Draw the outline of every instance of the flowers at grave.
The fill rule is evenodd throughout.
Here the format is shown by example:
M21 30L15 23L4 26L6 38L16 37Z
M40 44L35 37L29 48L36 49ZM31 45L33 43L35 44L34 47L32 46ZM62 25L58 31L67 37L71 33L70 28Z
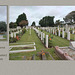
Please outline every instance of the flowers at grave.
M48 47L52 47L53 46L52 43L53 39L53 35L51 33L48 39Z
M16 39L19 40L19 38L20 37L16 36Z
M48 39L51 40L51 39L52 38Z
M42 53L42 55L45 55L45 53Z

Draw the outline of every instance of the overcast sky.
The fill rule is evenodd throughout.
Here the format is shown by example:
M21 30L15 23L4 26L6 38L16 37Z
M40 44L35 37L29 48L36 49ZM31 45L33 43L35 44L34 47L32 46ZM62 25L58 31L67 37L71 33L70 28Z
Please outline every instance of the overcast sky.
M7 6L0 6L0 21L5 21L7 24Z
M10 21L15 22L17 17L18 17L18 15L22 14L24 12L26 15L29 22L29 25L31 25L33 21L35 21L37 26L38 24L40 19L45 16L55 16L54 21L54 22L59 19L62 21L63 21L63 19L66 15L72 11L75 11L75 6L10 6L9 9L9 22L12 22Z

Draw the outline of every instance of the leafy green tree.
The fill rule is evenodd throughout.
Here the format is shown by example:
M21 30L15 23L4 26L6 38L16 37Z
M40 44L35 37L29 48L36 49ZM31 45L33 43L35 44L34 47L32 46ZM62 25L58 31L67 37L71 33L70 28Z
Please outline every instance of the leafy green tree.
M33 21L31 26L36 26L35 22Z
M60 25L61 24L60 20L56 20L55 24L58 25Z
M28 25L28 21L25 13L21 14L20 14L16 20L17 25L20 26L21 26L21 28L24 26Z
M10 22L9 27L10 28L16 28L17 26L17 24L13 22Z
M7 24L5 22L1 21L0 24L0 32L5 31L7 31Z
M49 27L47 26L51 27L49 26L54 26L54 16L46 16L42 18L39 22L40 26L45 27Z

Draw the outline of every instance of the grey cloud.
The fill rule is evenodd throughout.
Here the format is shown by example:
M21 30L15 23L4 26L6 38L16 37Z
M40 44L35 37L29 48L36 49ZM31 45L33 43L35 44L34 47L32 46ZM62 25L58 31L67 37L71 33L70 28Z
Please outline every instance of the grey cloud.
M17 15L24 13L22 12L26 13L28 21L29 21L29 25L30 24L34 21L35 21L37 25L39 21L42 17L47 16L55 16L54 21L58 19L62 20L64 16L65 17L70 11L74 11L75 10L75 6L10 6L9 13L9 22L13 21L13 22L17 20L15 19L19 16Z

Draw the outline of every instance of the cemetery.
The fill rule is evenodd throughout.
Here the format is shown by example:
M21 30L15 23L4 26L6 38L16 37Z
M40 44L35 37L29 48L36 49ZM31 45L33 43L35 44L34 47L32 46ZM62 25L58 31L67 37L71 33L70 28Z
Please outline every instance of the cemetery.
M10 33L10 37L14 38L18 35L14 35L14 33L17 34L17 33L21 35L20 37L20 39L17 39L17 37L15 42L11 42L10 40L10 47L9 45L10 49L9 51L10 55L10 60L11 58L15 60L18 58L19 59L23 59L23 56L20 55L24 55L25 57L26 58L25 54L26 55L29 57L28 60L33 60L30 58L34 57L33 58L35 57L35 60L42 60L40 59L45 60L64 60L62 59L67 60L74 60L75 58L75 53L74 55L75 51L75 46L74 48L75 44L74 40L72 37L72 41L70 38L70 36L72 33L70 35L68 31L66 31L65 32L63 28L59 28L59 25L58 27L54 28L56 27L37 27L39 28L33 27L28 27L24 28L26 29L24 34L22 34L22 36L20 33L22 32L19 32L25 30L23 29L24 30L19 30L18 32L18 29L15 33L14 31ZM73 37L74 37L75 34L73 34ZM65 35L66 33L67 35L67 36ZM74 43L71 42L73 41ZM19 55L21 56L16 56ZM24 59L26 60L28 59ZM66 27L65 29L66 30ZM58 30L59 29L61 30ZM59 35L56 35L57 34ZM63 36L60 36L61 35Z
M69 13L66 17L65 15L64 22L66 23L62 24L58 19L54 24L54 18L56 17L52 16L46 16L39 20L39 25L36 26L36 24L34 20L30 26L27 25L29 25L28 21L29 22L26 17L26 14L24 13L19 15L17 19L16 18L16 22L10 22L9 27L9 60L75 60L75 18L74 20L73 18L74 15L70 14L73 13L75 13L74 10L73 12ZM67 18L67 22L65 21ZM73 19L73 22L72 23L72 19ZM71 15L72 17L71 19ZM70 19L69 17L70 16Z

